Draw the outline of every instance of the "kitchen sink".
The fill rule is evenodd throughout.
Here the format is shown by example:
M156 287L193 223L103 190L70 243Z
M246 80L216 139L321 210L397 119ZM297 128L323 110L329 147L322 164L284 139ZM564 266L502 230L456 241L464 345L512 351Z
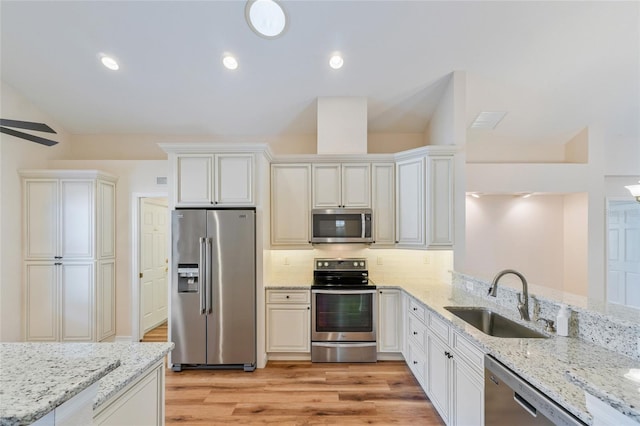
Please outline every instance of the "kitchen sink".
M444 308L469 324L486 334L494 337L511 338L547 338L548 336L517 323L509 319L486 308L478 307L461 307L449 306Z

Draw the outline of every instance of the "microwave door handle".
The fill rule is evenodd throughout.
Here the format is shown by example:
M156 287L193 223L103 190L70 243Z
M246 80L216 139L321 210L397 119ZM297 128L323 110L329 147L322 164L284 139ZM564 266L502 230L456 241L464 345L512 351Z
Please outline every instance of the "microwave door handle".
M365 224L365 213L361 213L361 238L365 239L365 231L366 233Z

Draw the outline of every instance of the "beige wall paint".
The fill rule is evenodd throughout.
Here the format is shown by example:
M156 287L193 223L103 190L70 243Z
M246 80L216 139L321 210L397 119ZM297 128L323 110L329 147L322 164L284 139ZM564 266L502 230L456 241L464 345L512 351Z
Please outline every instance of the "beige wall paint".
M21 323L22 315L22 248L21 185L17 170L21 169L46 168L50 160L63 157L69 152L68 134L50 116L41 111L9 85L2 81L1 86L0 107L2 118L45 123L56 130L57 134L45 137L58 141L57 145L49 147L0 133L0 204L0 341L19 341L23 339Z
M167 160L60 160L51 162L51 168L84 169L99 169L119 177L116 188L116 247L116 328L117 336L124 338L131 336L131 298L132 286L139 283L131 283L131 269L132 249L131 245L132 213L131 201L134 193L157 194L168 193L167 185L156 185L156 176L166 176L168 168Z
M587 265L588 253L588 197L587 193L577 193L564 196L564 240L563 291L586 297L588 294L588 269Z

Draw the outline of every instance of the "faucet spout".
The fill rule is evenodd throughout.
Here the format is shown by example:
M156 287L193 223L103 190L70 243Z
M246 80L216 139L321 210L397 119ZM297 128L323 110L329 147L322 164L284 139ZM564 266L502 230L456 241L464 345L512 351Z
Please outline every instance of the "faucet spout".
M488 296L496 297L497 293L498 281L505 275L509 274L513 274L517 276L521 280L523 289L522 293L518 294L518 303L517 308L520 314L521 319L528 321L530 321L529 313L528 298L528 286L527 282L525 278L522 274L517 271L510 269L506 269L499 272L494 278L488 292Z

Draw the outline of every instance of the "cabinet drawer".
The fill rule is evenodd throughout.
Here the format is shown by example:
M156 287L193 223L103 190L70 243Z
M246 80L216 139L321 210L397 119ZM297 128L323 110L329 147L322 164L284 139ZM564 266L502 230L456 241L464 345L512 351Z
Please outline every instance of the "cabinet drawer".
M407 332L410 340L412 340L413 344L424 350L424 346L426 331L426 326L418 319L411 313L408 317L408 328Z
M267 303L302 303L306 304L310 303L310 290L267 290Z
M455 352L463 357L468 363L479 371L483 371L484 367L484 353L467 339L457 332L453 332L453 348Z
M414 299L410 297L409 302L409 311L425 324L427 323L426 318L426 313L425 308Z
M439 337L449 346L449 326L445 321L434 314L429 314L429 328L433 333Z

